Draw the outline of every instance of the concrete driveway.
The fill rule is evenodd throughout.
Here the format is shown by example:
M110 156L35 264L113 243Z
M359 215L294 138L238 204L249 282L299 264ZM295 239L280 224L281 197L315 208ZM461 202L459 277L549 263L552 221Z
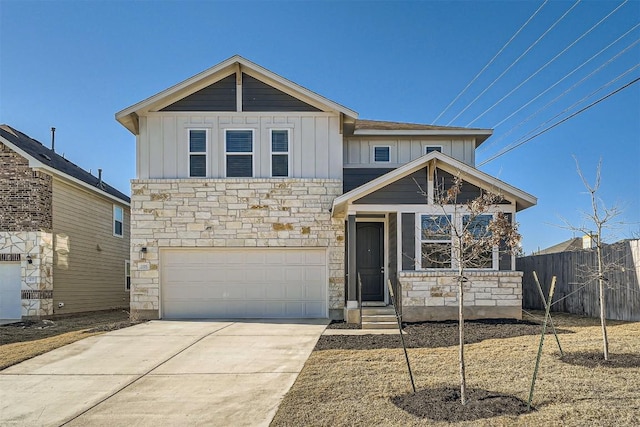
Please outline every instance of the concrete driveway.
M326 326L327 320L286 320L209 321L154 321L82 340L29 360L0 372L0 425L49 426L109 426L120 425L153 426L198 425L215 426L265 426L270 423L282 398L290 388Z

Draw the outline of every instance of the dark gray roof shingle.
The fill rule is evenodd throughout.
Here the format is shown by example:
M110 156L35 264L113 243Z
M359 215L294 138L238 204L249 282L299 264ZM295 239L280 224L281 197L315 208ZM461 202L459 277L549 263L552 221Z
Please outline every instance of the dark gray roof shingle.
M79 180L127 203L130 203L130 198L113 187L100 180L88 172L46 147L40 142L17 130L7 125L0 125L0 135L5 139L38 161L64 174Z

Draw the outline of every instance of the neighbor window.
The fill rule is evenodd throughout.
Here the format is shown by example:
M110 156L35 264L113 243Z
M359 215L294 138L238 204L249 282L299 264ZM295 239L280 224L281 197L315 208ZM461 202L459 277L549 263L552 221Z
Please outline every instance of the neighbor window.
M113 205L113 236L123 237L123 229L124 217L123 208L119 206Z
M271 177L289 177L289 130L271 130Z
M189 177L207 177L207 130L203 129L189 129Z
M131 283L130 266L130 261L126 260L128 261L125 261L125 291L130 291L131 287Z
M420 251L421 267L424 269L448 269L452 268L452 248L451 225L452 217L449 215L420 215Z
M226 158L226 177L253 177L253 130L226 130L225 134Z
M435 151L442 152L442 147L440 146L425 146L425 154L429 154L431 152Z
M390 147L388 146L374 146L373 149L374 158L374 162L381 162L386 163L390 162Z

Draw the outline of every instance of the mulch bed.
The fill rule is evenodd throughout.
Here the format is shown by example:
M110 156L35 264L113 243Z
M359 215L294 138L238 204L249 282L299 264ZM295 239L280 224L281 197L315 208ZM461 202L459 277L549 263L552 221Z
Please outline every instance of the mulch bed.
M460 421L471 421L498 416L516 416L528 412L526 402L513 396L506 395L481 389L467 389L467 403L463 406L460 401L460 390L452 387L440 387L420 390L413 394L409 394L393 397L392 402L398 407L419 418L425 418L435 421L455 422Z
M609 368L635 368L640 367L640 354L621 353L609 354L609 360L605 360L602 352L590 351L592 352L584 352L566 353L559 359L568 364L586 367L589 368L604 367Z
M537 323L523 320L503 319L482 319L482 320L465 321L465 343L476 343L488 339L498 339L529 335L539 335L541 331L541 325ZM458 345L458 321L446 321L444 322L429 322L407 323L403 324L405 342L408 348L428 348L445 347ZM356 350L395 348L401 347L401 341L397 335L325 335L321 336L315 348L316 351L333 349ZM345 328L336 323L328 326L333 329ZM557 333L572 333L567 330L558 330Z

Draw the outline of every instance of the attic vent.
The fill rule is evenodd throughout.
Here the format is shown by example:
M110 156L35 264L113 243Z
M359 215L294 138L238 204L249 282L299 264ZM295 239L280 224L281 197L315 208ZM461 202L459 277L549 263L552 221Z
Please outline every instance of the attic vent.
M40 153L40 157L41 156L47 160L50 161L52 160L51 157L46 154L42 153Z
M21 254L0 254L0 261L11 262L21 261Z

